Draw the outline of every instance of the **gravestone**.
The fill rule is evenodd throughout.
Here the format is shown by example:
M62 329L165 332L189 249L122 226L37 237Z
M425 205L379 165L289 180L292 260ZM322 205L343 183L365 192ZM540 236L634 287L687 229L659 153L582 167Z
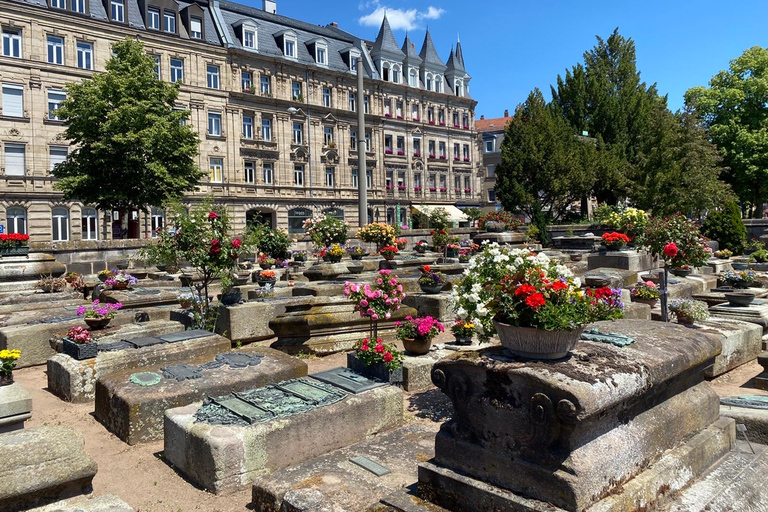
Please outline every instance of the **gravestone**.
M768 331L768 303L760 300L752 303L748 306L733 306L729 304L720 304L710 308L710 314L714 316L758 324L762 327L764 333Z
M643 250L639 251L633 250L624 250L620 251L601 251L589 254L587 258L589 270L600 268L613 268L638 272L651 270L657 266L649 252Z

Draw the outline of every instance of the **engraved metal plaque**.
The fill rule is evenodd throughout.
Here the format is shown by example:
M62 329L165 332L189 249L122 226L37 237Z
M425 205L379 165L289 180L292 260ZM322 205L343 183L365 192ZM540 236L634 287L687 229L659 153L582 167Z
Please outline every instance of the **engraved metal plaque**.
M161 381L162 377L160 374L153 372L138 372L130 375L129 380L133 383L144 387L157 385Z
M214 335L214 333L207 331L199 329L195 329L193 330L181 331L181 332L162 335L159 338L169 343L172 343L192 339L210 336Z
M140 348L154 345L166 343L165 341L159 338L155 337L139 337L137 338L126 339L122 340L132 345L136 348Z
M765 410L768 409L768 397L756 395L742 395L744 396L730 397L724 397L720 399L720 403L724 405L755 409L761 409Z
M186 365L182 364L183 365L175 365L163 367L162 366L161 371L164 377L170 379L174 379L180 382L186 380L196 379L202 377L202 367Z
M227 364L231 368L243 368L260 364L264 356L261 354L250 354L232 351L232 352L221 353L216 355L215 360L223 364Z
M333 385L355 394L371 389L382 386L387 385L387 383L373 380L361 375L346 367L338 367L332 369L320 372L310 375L310 377Z
M258 423L269 420L274 417L271 413L256 406L235 396L230 395L225 397L216 398L212 399L212 402L222 407L246 421L250 424Z
M350 459L350 463L351 462L374 474L379 477L390 473L391 471L383 465L379 464L368 458L363 456L358 456Z
M136 347L132 344L125 341L116 341L118 342L104 343L99 343L97 348L99 352L104 352L117 351L129 349L135 349Z

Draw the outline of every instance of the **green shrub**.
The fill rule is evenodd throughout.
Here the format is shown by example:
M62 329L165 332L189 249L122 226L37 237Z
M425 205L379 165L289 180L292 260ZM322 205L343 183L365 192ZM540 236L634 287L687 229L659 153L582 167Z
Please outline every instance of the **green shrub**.
M727 248L737 255L743 254L747 243L747 230L741 218L741 214L738 205L734 202L729 202L724 205L722 209L710 212L705 221L702 227L702 234L708 238L719 242L720 248Z

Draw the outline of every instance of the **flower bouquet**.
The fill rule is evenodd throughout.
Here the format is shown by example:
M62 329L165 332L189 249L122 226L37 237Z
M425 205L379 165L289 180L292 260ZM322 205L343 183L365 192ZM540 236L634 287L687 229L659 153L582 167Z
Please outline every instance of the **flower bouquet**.
M379 251L382 256L387 260L393 260L396 255L399 252L396 246L389 245L384 247Z
M372 338L364 338L356 343L354 351L347 354L348 367L364 375L395 384L402 382L403 378L402 365L403 353L396 349L394 345L384 344L381 338L375 338L375 342L371 342Z
M676 299L669 304L669 310L677 316L678 323L686 325L689 325L706 320L709 316L708 307L705 302L692 300L693 299Z
M419 240L414 246L414 250L418 253L422 254L425 253L428 247L428 244L426 240Z
M406 238L396 238L395 243L396 247L400 250L404 250L407 246L408 242Z
M639 281L630 291L630 296L633 302L638 302L647 304L653 307L656 303L660 296L660 293L655 283L651 281Z
M67 336L63 341L63 352L76 360L81 360L96 357L98 348L96 343L92 339L91 334L89 330L79 326L74 326L69 329Z
M418 282L423 292L430 294L438 293L442 290L446 283L445 275L438 271L433 271L429 265L424 265L421 269L421 275L418 280Z
M714 255L716 258L721 259L727 260L728 259L733 255L733 252L728 249L723 249L715 252Z
M77 316L82 316L91 329L97 329L105 327L116 314L116 311L123 307L120 302L114 303L101 303L97 298L89 308L85 306L80 306L77 311Z
M451 327L451 330L456 339L456 343L462 345L467 345L471 344L473 335L475 334L475 326L472 322L462 319L457 319Z
M603 233L602 238L603 244L610 250L616 250L620 249L624 247L630 242L630 238L626 235L622 233L614 232L609 233Z
M432 339L439 333L444 331L444 328L438 320L430 316L414 318L410 316L406 316L404 322L395 321L396 334L397 338L402 341L406 351L410 352L416 355L422 355L427 353L430 349Z
M754 283L757 277L756 273L752 269L742 270L733 270L729 269L721 274L721 279L729 285L735 288L748 288L750 284Z
M392 313L400 308L402 301L406 296L403 291L403 287L398 281L397 275L392 275L391 270L381 269L372 285L349 282L345 282L344 295L355 303L355 311L359 312L361 317L368 317L375 322L381 319L389 319Z
M343 246L337 243L335 243L325 248L325 254L329 262L340 262L346 252Z
M136 285L138 283L138 279L131 275L124 272L124 271L120 271L116 273L111 273L109 277L104 281L105 284L113 289L125 289L132 286Z

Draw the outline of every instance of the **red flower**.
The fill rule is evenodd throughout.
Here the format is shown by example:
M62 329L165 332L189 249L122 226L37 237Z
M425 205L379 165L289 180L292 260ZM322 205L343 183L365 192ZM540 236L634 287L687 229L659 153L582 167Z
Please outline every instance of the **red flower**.
M208 219L214 220L219 218L218 214L216 212L212 211L208 213Z
M558 291L569 288L568 287L568 285L560 281L555 281L552 286L553 291Z
M422 268L424 273L429 273L431 269L432 268L428 265L424 265Z
M386 351L385 347L381 344L377 344L375 347L375 351L378 353L382 353Z
M527 284L521 284L515 291L515 296L519 297L526 296L536 291L536 289L534 286Z
M220 242L216 239L215 239L211 242L211 246L209 250L209 254L213 256L214 256L218 255L221 251L221 246Z
M666 245L665 246L663 250L664 255L670 258L674 258L678 253L678 248L674 242L671 242Z
M393 356L390 352L386 352L382 358L382 360L386 363L388 363L392 361L393 360Z
M363 344L360 348L361 351L367 351L369 350L369 346L367 344Z
M242 243L241 239L237 238L236 238L232 240L232 246L237 249L239 249L240 248Z
M544 296L540 293L534 293L525 298L525 304L533 309L537 309L542 306L546 304Z

